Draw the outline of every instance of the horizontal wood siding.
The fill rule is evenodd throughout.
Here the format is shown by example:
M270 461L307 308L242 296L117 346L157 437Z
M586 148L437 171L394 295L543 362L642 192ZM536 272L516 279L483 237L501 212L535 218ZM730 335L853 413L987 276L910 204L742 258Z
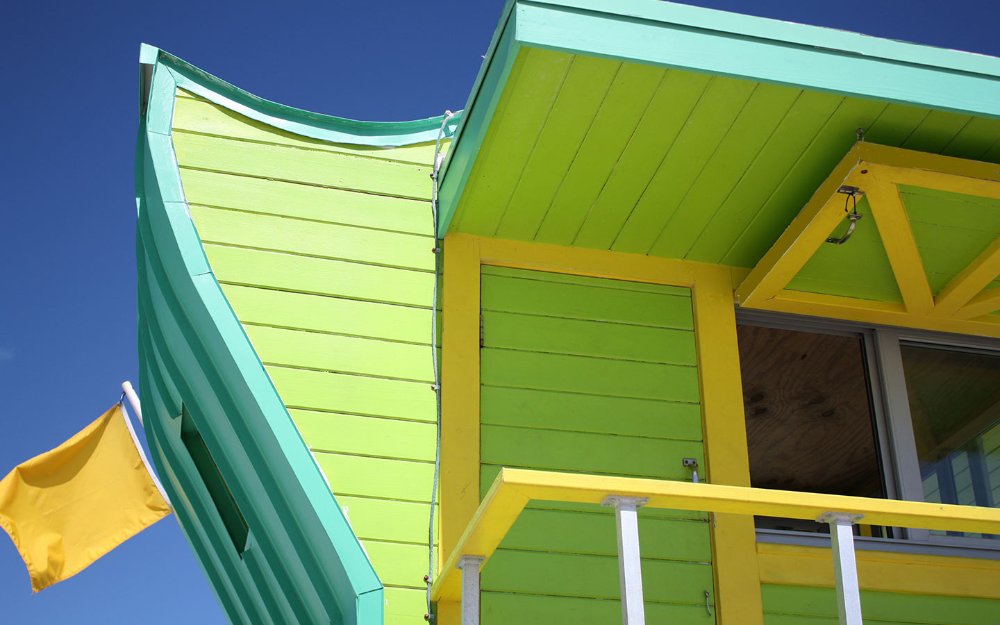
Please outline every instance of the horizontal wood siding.
M1000 601L988 599L905 594L869 591L861 591L863 619L866 625L991 625L1000 622ZM836 625L838 621L835 591L831 588L763 584L762 591L765 613L764 625Z
M424 145L385 149L330 144L278 131L181 92L174 116L174 144L190 211L213 270L307 444L312 450L386 588L386 623L417 623L426 610L423 581L428 560L427 533L435 443L435 415L430 346L431 304L434 262L428 174L434 146Z
M686 289L500 268L484 267L482 275L483 346L481 352L481 493L485 493L501 466L664 479L691 479L680 459L694 456L704 465L701 420L690 292ZM620 620L616 532L613 514L602 507L539 501L524 511L483 573L483 623L605 623ZM662 510L642 510L639 515L647 612L651 622L713 623L705 604L714 602L709 528L703 514Z

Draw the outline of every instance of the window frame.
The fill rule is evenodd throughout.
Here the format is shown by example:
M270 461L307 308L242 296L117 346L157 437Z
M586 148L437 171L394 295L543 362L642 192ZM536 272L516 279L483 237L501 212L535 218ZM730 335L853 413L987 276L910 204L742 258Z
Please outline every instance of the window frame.
M790 314L748 310L736 308L736 325L750 325L827 334L856 336L861 338L883 480L887 499L924 501L915 441L900 347L905 343L1000 355L1000 340L987 337L978 337ZM947 536L933 535L927 530L893 527L892 538L875 538L857 537L859 548L889 551L910 551L967 557L972 553L992 559L1000 559L1000 540L963 536ZM828 538L797 531L757 529L757 541L807 546L830 542Z

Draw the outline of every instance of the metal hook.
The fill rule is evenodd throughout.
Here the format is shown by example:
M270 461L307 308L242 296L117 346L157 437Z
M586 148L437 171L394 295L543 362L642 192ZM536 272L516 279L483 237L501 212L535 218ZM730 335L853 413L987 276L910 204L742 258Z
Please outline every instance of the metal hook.
M843 185L836 192L845 195L845 205L844 209L848 220L850 222L848 228L842 237L828 237L825 242L839 245L846 243L852 236L856 228L857 222L864 216L857 212L857 197L864 194L858 187ZM848 213L848 203L853 201L853 209Z
M705 602L705 608L708 616L712 616L712 613L710 605L710 593L708 590L704 590Z

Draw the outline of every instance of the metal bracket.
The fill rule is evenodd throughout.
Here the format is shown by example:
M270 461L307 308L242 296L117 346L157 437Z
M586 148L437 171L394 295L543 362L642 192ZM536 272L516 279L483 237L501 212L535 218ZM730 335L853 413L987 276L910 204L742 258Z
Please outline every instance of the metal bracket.
M830 237L826 239L826 243L841 245L847 242L853 234L856 228L857 222L864 216L857 212L857 198L865 194L859 187L848 185L842 185L837 189L837 193L845 195L845 209L847 219L850 222L847 230L842 237ZM853 199L853 211L848 212L847 203Z

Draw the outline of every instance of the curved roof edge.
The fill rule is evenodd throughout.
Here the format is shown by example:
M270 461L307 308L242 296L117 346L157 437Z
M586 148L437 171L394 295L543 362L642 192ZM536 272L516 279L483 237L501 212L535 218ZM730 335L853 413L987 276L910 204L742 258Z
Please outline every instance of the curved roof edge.
M354 625L382 625L384 608L382 584L212 272L189 212L170 135L176 87L194 85L190 69L158 51L152 64L143 64L145 110L140 122L136 159L137 236L140 379L147 416L146 433L153 457L183 527L232 622L257 625L332 622ZM244 519L242 539L233 535L233 518Z
M145 111L151 87L152 67L161 66L173 76L176 86L252 119L294 134L335 143L379 147L395 147L436 141L444 116L408 121L361 121L317 113L285 105L259 97L229 83L159 48L143 43L140 48L141 85L140 96L140 110ZM448 124L445 136L453 134L462 115L460 110Z

